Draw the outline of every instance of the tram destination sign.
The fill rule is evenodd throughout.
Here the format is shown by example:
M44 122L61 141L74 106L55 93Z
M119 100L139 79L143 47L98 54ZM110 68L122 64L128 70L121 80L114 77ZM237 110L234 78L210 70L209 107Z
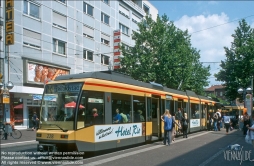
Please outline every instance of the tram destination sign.
M46 92L49 93L54 93L69 92L78 92L80 91L83 84L81 83L69 83L67 84L48 84L46 87Z
M131 124L127 124L111 125L95 126L95 142L99 142L106 141L116 140L130 138L141 136L142 136L142 123L135 123Z

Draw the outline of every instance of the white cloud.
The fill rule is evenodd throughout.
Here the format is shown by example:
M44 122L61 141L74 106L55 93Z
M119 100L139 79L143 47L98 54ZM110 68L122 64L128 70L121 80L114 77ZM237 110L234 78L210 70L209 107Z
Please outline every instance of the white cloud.
M209 1L208 4L211 5L215 5L219 3L216 1Z
M229 17L224 13L219 14L221 15L216 14L210 15L204 15L192 16L190 17L186 15L182 16L179 20L175 21L175 25L179 28L183 30L188 29L189 34L191 34L191 42L193 47L197 48L200 52L201 57L200 60L202 62L219 62L225 59L224 47L230 47L233 40L231 36L238 25L237 22L229 23ZM215 69L219 68L219 63L210 63L212 77L214 73L220 71ZM211 85L220 84L219 82L215 82L215 78L209 80ZM209 63L205 64L209 65Z

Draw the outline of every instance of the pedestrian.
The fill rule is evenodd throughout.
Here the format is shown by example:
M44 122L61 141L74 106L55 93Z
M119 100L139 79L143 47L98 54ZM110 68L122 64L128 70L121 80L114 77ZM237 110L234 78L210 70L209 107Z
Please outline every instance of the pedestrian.
M217 113L218 117L217 126L218 131L220 131L222 119L221 115L221 111L219 108L216 113Z
M223 120L224 118L224 122L226 129L226 133L227 135L230 127L230 125L231 121L229 116L225 116L224 114Z
M178 112L177 110L176 115L177 125L178 123L177 127L178 125L177 129L176 129L178 134L181 134L182 125L181 124L181 120L183 116L181 110L182 112L181 108L178 108Z
M184 113L184 117L182 117L182 124L183 134L183 138L188 138L187 133L188 125L189 121L187 115L187 113Z
M164 115L161 116L161 119L164 123L164 139L163 143L165 146L168 142L168 145L170 145L172 132L173 124L173 119L171 115L170 114L168 109L166 109Z
M172 142L176 141L175 140L176 133L175 124L175 113L172 113L173 123L172 130L172 134L171 139L172 137Z
M250 133L250 137L252 141L253 149L254 147L254 123L253 123L251 127L248 127ZM254 118L254 114L252 114L252 121L254 122ZM254 161L253 159L252 161Z
M216 113L214 113L213 118L214 131L218 131L217 125L218 119L218 114Z
M247 112L246 112L243 118L243 125L244 123L243 128L243 135L245 136L247 133L248 128L250 125L250 117Z
M207 129L208 131L212 130L212 126L213 120L211 116L209 115L211 114L208 114L207 125Z
M38 118L36 113L35 111L32 118L33 128L32 129L33 131L36 130L37 126L37 120Z

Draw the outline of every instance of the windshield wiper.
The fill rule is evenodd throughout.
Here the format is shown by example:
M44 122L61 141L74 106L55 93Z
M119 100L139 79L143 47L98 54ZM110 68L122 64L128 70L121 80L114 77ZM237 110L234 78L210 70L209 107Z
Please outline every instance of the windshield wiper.
M56 124L44 124L47 125L51 125L49 126L55 125L56 126L64 132L65 132L69 131L67 129L63 129L63 128Z

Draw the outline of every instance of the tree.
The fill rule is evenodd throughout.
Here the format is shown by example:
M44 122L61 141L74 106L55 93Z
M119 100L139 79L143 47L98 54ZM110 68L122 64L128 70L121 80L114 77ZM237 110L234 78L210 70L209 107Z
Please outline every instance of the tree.
M167 16L163 14L162 18L158 16L156 21L152 20L152 18L148 16L140 23L138 24L139 32L134 32L133 37L136 45L128 50L121 46L123 57L120 62L121 66L120 72L126 73L135 79L145 82L155 82L174 89L191 90L199 94L203 94L203 87L208 85L208 78L210 75L209 71L210 67L204 67L200 61L199 62L200 56L199 52L191 46L190 35L188 35L188 31L183 31L176 27L173 22L170 22Z
M234 39L231 45L231 48L224 47L226 55L226 59L223 61L221 61L221 65L220 65L222 69L216 74L215 73L216 80L221 81L223 81L225 86L226 86L225 91L226 91L225 95L228 99L233 100L235 100L237 96L241 99L242 99L242 95L239 95L237 91L240 87L246 88L250 86L251 79L254 74L254 46L253 48L254 42L254 30L248 25L244 19L240 21L239 20L239 25L236 29L234 34L232 36Z

